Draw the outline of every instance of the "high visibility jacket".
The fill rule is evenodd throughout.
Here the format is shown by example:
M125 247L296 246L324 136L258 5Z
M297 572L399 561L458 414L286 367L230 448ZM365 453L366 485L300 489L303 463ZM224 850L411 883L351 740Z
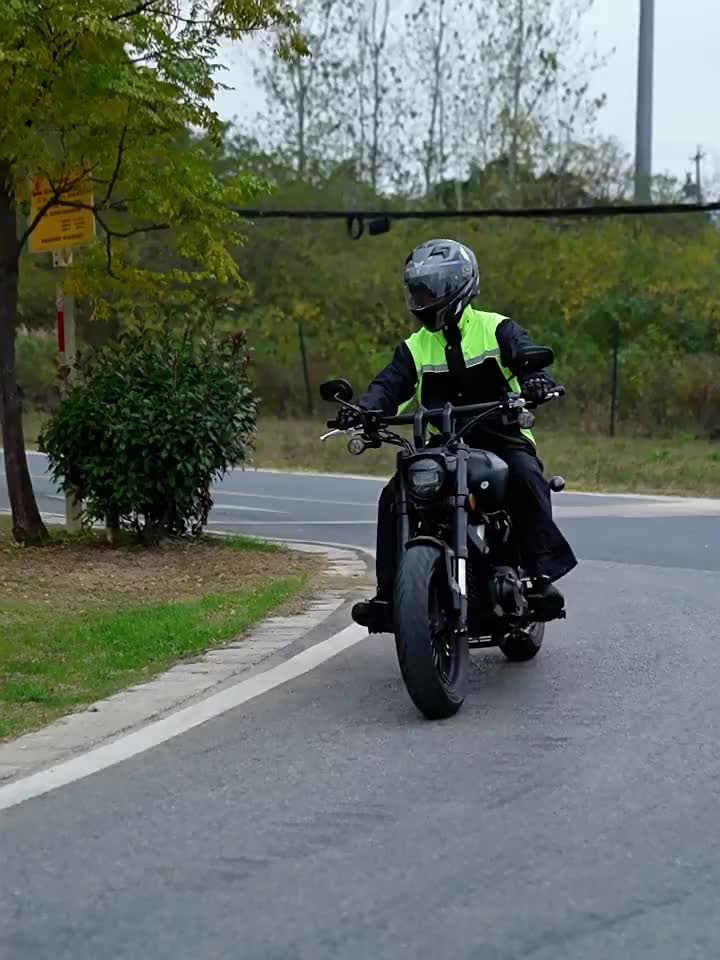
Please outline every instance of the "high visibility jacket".
M421 327L396 349L392 360L371 383L360 401L364 406L391 414L410 405L414 400L428 408L440 407L449 402L457 405L488 402L501 399L508 390L516 391L520 389L513 362L518 350L533 343L528 333L511 319L497 313L485 312L467 307L457 327L446 335L443 331L433 333ZM504 426L495 421L480 428L479 433L500 438L533 441L531 431L521 431L516 425Z

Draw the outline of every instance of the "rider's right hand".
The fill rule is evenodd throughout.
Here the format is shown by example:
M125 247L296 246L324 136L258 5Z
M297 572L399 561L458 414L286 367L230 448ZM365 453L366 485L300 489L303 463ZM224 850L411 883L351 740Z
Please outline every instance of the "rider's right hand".
M335 421L339 430L347 431L359 426L362 424L362 415L361 411L348 407L343 406L339 410L336 416Z

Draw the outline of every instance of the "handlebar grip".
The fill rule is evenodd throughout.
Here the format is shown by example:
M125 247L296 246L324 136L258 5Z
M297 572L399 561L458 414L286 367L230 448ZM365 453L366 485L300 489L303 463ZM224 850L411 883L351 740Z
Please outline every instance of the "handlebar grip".
M562 385L556 385L554 389L553 388L553 393L560 397L564 397L566 394L566 388Z

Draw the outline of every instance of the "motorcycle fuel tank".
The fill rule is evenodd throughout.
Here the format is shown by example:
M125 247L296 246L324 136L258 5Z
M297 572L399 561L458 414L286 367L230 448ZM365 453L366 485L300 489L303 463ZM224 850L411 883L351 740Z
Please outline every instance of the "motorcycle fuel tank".
M468 466L468 486L470 493L474 495L479 511L490 512L500 509L504 502L506 496L509 473L509 468L506 462L496 455L485 450L471 450Z

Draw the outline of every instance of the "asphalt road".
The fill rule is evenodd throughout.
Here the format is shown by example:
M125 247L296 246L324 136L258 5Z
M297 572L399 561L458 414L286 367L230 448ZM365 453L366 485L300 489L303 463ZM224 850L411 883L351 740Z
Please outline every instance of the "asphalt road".
M91 958L294 960L466 958L470 960L716 959L720 954L720 712L717 708L720 670L720 510L711 503L563 495L556 500L561 524L584 562L566 581L570 618L549 630L545 648L534 664L510 666L495 651L474 655L470 697L458 718L434 726L419 719L404 693L389 638L369 639L306 675L141 756L0 814L0 957L4 960ZM376 481L235 472L218 490L215 527L275 536L372 545ZM38 457L32 466L44 511L58 511Z

